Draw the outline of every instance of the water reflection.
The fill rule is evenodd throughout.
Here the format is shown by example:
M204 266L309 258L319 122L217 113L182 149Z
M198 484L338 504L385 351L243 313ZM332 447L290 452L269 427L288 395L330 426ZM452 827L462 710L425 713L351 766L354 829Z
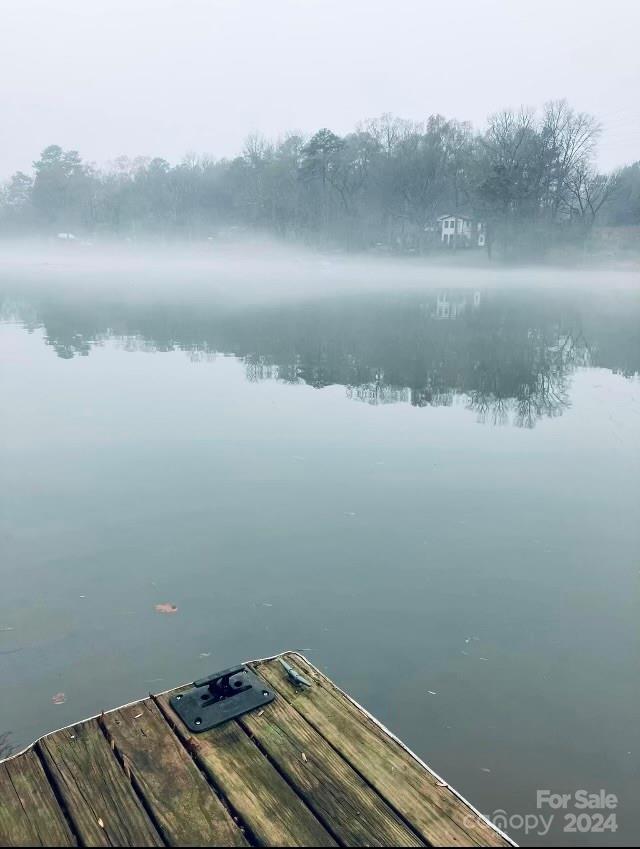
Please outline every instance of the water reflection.
M48 296L20 300L4 295L1 315L19 319L27 329L44 328L46 341L62 359L89 355L93 347L114 339L128 351L186 351L192 360L213 359L217 354L234 355L242 359L248 381L272 380L307 384L319 389L331 385L344 385L348 397L371 405L409 403L416 407L449 406L458 401L475 414L478 422L532 428L542 418L560 416L570 403L570 375L580 366L604 367L631 377L640 370L640 301L634 293L609 299L605 294L543 293L467 290L446 290L427 294L329 297L317 301L235 309L220 303L117 303L89 297L65 299Z
M4 499L0 510L0 685L30 696L3 703L0 726L20 746L65 723L238 661L299 646L484 810L525 811L552 773L559 788L605 787L620 798L620 811L631 810L638 795L630 778L637 735L637 598L640 381L628 380L640 367L640 299L634 294L476 290L338 297L240 308L188 295L132 291L128 301L87 284L85 295L39 283L39 292L0 281L3 315L23 323L0 328L0 375L3 403L0 450ZM177 617L157 616L158 603L176 603ZM54 706L52 696L62 690L68 702Z

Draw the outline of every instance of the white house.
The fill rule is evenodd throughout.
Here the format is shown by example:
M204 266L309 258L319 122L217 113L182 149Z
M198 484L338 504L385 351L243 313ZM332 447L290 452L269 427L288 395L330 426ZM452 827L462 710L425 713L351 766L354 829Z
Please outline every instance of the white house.
M474 220L467 216L448 213L438 217L437 221L439 226L440 238L441 245L448 247L484 247L486 239L486 230L484 222Z

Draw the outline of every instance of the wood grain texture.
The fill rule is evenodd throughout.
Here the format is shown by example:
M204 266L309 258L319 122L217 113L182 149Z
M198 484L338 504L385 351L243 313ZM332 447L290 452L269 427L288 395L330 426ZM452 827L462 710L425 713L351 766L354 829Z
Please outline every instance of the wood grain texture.
M251 713L239 718L239 722L254 738L327 828L346 846L415 846L424 845L400 820L384 801L302 717L284 698L278 698L258 713Z
M315 683L311 690L300 691L291 684L279 661L270 661L258 667L261 674L273 688L288 700L302 716L328 740L359 773L413 825L426 841L433 845L479 845L506 846L511 845L485 823L447 787L438 786L437 779L338 690L333 683L296 654L286 655L287 662Z
M16 847L21 846L76 846L77 842L70 830L47 779L42 766L34 750L30 749L19 756L0 764L0 846Z
M156 704L150 699L104 715L101 720L126 770L130 774L135 785L163 838L169 845L184 846L246 846L247 842L242 832L175 735Z
M82 842L91 846L162 846L162 842L105 738L96 720L92 719L43 738L37 745L49 774Z
M306 805L276 770L237 722L233 721L198 735L192 735L169 705L170 693L155 698L159 707L198 763L229 802L260 845L281 846L337 846L335 842Z

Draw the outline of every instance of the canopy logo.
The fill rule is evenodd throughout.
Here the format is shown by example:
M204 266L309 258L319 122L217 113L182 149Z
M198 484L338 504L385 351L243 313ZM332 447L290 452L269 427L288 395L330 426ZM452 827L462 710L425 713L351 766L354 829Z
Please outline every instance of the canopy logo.
M496 827L508 834L522 832L526 835L533 834L545 837L554 826L566 833L593 833L616 832L618 828L616 810L619 803L616 795L603 789L593 792L581 788L572 793L559 793L546 789L538 789L536 795L536 811L509 814L505 809L498 809L488 818Z

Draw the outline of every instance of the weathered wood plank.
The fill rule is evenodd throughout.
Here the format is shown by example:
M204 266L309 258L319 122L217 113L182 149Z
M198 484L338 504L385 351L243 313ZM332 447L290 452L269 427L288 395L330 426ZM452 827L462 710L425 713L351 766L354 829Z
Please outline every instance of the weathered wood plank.
M291 684L279 661L270 661L258 666L260 673L276 691L286 698L307 721L312 724L377 791L416 828L426 841L434 845L482 845L505 846L511 845L485 823L448 788L439 786L437 780L341 693L333 684L297 654L286 655L287 662L315 683L310 691L300 691Z
M401 821L384 801L302 717L285 699L279 698L264 708L262 712L246 714L237 721L247 729L326 827L346 846L418 846L423 844Z
M51 777L83 844L94 846L162 846L163 843L145 811L105 738L96 720L92 719L43 738L37 745Z
M200 766L219 789L260 844L275 846L337 846L336 842L248 736L235 720L193 737L172 709L168 700L174 693L154 697L166 718L174 727L176 732L185 743Z
M170 845L193 846L244 846L248 843L228 812L187 753L152 700L146 700L104 715L101 720L119 756L134 782L163 837Z
M69 828L47 779L42 766L35 752L31 749L19 756L0 764L0 845L10 847L29 846L76 846L77 843Z
M0 764L0 845L145 845L244 846L248 844L293 846L438 845L510 845L481 818L298 653L283 655L300 672L315 681L310 691L299 691L291 684L278 660L252 663L279 698L262 709L200 735L191 735L169 706L169 694L151 698L45 737L32 749Z

